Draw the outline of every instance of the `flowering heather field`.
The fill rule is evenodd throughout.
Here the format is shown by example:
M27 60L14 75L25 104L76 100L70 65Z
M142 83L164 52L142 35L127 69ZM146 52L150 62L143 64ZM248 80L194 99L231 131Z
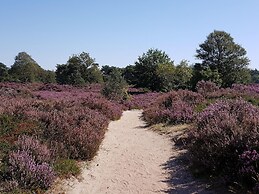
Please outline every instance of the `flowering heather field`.
M184 90L174 91L164 94L157 98L154 102L144 109L143 117L148 124L164 123L167 124L175 124L192 123L188 133L188 146L190 157L190 161L194 172L198 175L209 177L214 176L218 177L225 181L228 185L239 185L238 188L243 188L245 193L248 190L255 194L259 192L259 112L259 85L244 85L236 84L229 88L219 88L214 83L202 81L198 83L196 88L197 92L186 91Z
M16 189L22 189L25 193L34 190L45 190L52 184L58 174L54 168L58 162L66 159L75 160L90 160L96 153L102 141L110 120L115 120L119 119L122 113L122 106L116 103L106 100L100 93L101 85L93 85L82 88L77 88L69 86L52 85L0 83L0 145L0 191L16 191Z
M203 175L221 177L227 184L237 183L240 187L255 193L259 192L259 99L259 85L234 85L230 88L219 88L214 83L201 81L197 84L196 92L186 90L172 91L168 93L156 93L130 88L130 98L123 102L113 102L106 99L101 95L102 86L97 84L79 87L51 84L28 84L0 83L0 192L11 192L21 193L40 192L49 188L57 176L66 177L72 174L76 175L79 171L76 161L85 160L91 160L98 150L110 121L119 119L123 109L143 109L143 119L150 125L158 123L173 124L191 123L188 133L188 146L192 167L198 175Z

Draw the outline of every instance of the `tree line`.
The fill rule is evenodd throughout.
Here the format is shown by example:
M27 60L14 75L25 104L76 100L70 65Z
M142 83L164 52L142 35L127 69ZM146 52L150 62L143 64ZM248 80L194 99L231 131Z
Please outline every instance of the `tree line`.
M55 71L44 70L30 55L25 52L20 52L15 58L14 64L9 68L4 64L0 62L0 81L10 81L26 83L31 82L56 83L62 84L81 85L92 83L102 83L110 81L112 76L120 76L130 85L137 87L146 88L153 91L169 91L173 89L193 89L198 81L202 80L214 82L221 87L228 87L235 83L259 83L259 70L252 70L248 68L249 60L246 54L246 50L240 45L236 43L229 33L216 30L209 34L204 42L200 44L195 56L199 61L198 63L191 65L186 60L182 60L179 64L175 64L173 60L163 51L158 49L151 49L139 56L135 64L129 65L123 68L105 65L101 67L96 63L94 58L91 57L89 53L83 52L77 55L72 55L65 64L58 64ZM120 78L116 80L122 80Z

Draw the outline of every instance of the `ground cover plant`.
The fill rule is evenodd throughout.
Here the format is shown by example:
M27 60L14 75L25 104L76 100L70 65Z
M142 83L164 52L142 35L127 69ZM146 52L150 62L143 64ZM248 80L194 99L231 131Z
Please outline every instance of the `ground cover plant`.
M258 170L257 166L258 160L258 152L257 154L259 143L258 141L259 137L259 119L258 115L259 111L258 107L253 106L252 104L241 99L236 100L220 100L206 108L203 112L200 113L194 123L194 127L190 132L190 137L193 141L190 145L190 151L193 164L197 167L199 172L212 175L223 176L228 183L239 181L246 186L251 187L255 187L258 181Z
M201 175L205 173L209 176L215 176L222 177L229 184L237 182L248 190L255 191L258 187L258 176L259 170L258 166L259 156L258 130L259 126L258 112L259 92L259 85L247 85L235 84L228 88L220 88L212 82L200 81L196 87L196 91L184 90L172 91L167 93L151 92L144 89L129 88L129 98L122 100L108 100L101 93L103 86L99 84L95 84L77 87L66 85L36 83L32 84L0 83L0 183L1 192L41 192L49 188L57 176L66 177L79 174L78 160L91 160L95 155L104 137L109 121L119 119L123 109L143 109L143 119L150 125L162 123L171 125L188 124L189 130L187 141L193 169Z
M173 91L162 95L150 106L145 109L144 108L143 116L144 120L149 124L166 123L175 124L188 123L192 122L195 117L195 115L194 108L198 105L204 102L204 97L200 94L186 90L180 90L178 91Z
M75 175L79 173L78 163L74 160L91 160L95 155L104 136L110 120L115 120L119 119L122 113L122 106L106 99L99 93L101 89L99 85L80 87L62 86L54 84L23 84L1 83L0 88L0 162L0 188L1 192L40 192L49 188L57 176L66 177L72 174ZM66 169L62 168L65 164Z
M152 103L148 107L144 108L143 117L146 122L151 125L161 123L166 125L189 124L188 135L186 140L190 158L191 169L196 175L210 177L220 177L228 185L236 187L236 184L245 191L249 190L252 192L258 191L259 173L258 163L259 127L258 89L259 85L248 85L234 84L229 88L220 88L212 82L200 81L196 87L196 92L186 91L182 90L169 92L161 95Z

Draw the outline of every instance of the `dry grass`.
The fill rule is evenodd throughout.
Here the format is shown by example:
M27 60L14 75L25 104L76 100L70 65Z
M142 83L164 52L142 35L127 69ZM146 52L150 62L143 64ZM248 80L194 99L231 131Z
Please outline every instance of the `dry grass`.
M188 130L191 128L191 124L182 124L174 125L160 124L156 124L151 126L150 125L150 130L151 130L160 134L161 135L167 135L174 141L175 145L182 146L186 145L188 141L187 134Z

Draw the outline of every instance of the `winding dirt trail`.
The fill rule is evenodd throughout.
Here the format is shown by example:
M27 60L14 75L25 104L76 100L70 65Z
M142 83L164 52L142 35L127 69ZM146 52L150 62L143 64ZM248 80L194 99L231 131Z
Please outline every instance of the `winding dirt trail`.
M130 193L134 194L155 193L163 193L163 191L168 189L167 183L164 182L168 176L162 165L171 157L171 144L169 139L144 128L145 124L139 117L141 116L141 111L125 111L120 120L111 122L105 136L97 156L94 159L87 168L83 169L82 176L82 181L74 180L68 184L62 186L63 193L72 194L113 194Z
M207 193L202 185L202 189L179 164L180 161L176 158L182 153L173 148L172 142L168 136L163 136L145 128L145 124L140 118L142 112L137 110L132 111L125 111L121 119L110 123L108 131L97 155L89 165L83 169L81 180L75 179L66 180L53 191L50 193L83 194L140 194L163 193Z

